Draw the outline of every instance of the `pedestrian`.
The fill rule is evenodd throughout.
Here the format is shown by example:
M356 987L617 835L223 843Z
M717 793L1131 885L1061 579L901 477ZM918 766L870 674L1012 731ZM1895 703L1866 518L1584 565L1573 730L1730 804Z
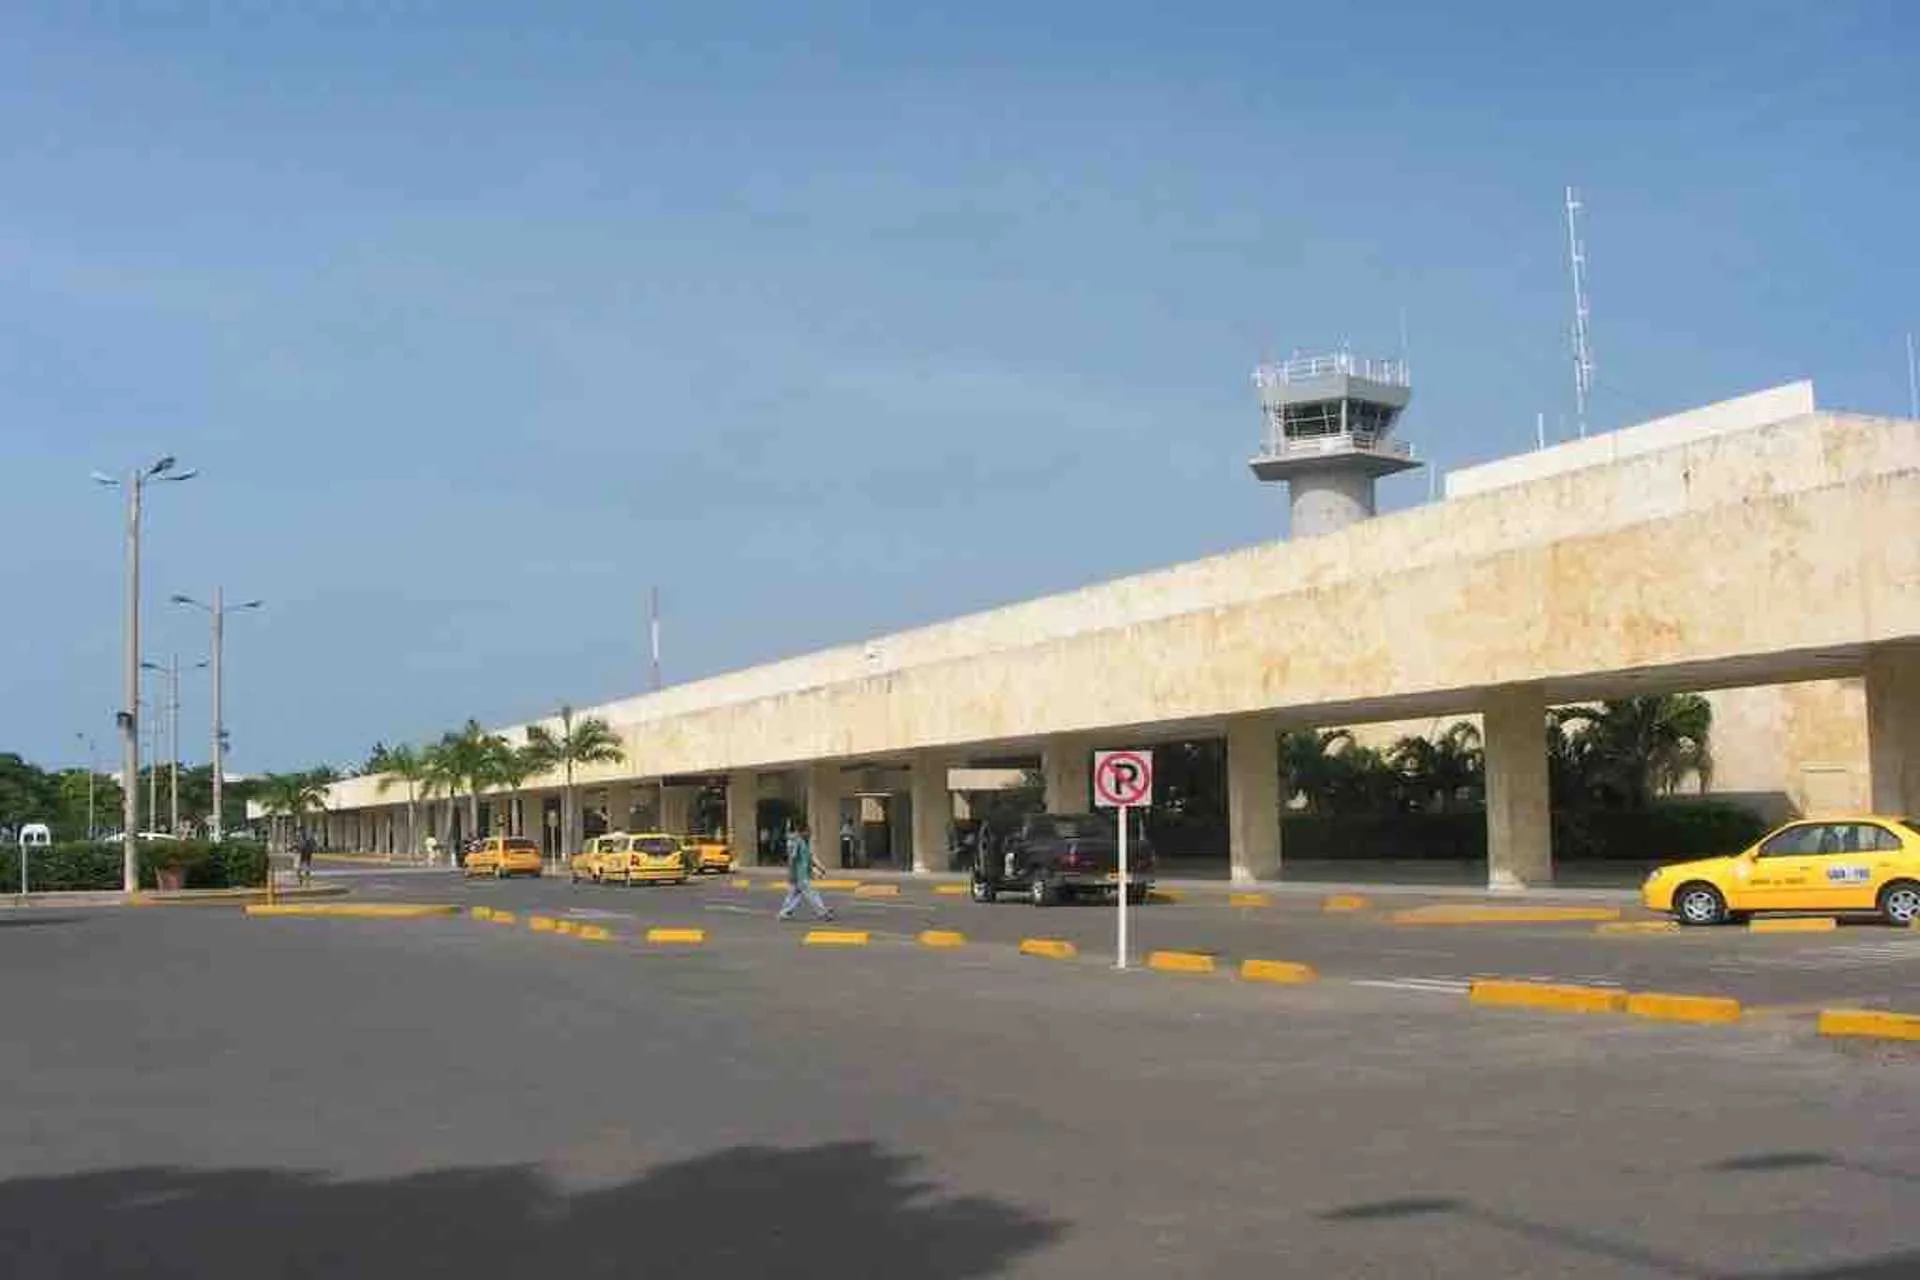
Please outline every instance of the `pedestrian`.
M820 920L830 921L836 918L812 886L812 877L822 870L813 856L807 823L798 823L787 836L787 852L789 891L778 915L779 920L790 920L798 906L804 901Z
M311 881L312 861L316 847L312 832L303 832L299 840L298 849L298 882L303 886Z
M844 868L859 865L855 856L856 838L855 829L851 817L843 817L840 832L841 864Z

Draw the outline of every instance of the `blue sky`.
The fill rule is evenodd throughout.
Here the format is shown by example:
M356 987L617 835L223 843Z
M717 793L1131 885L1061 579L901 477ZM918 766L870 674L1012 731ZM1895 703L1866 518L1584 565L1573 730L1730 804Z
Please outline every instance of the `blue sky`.
M1392 354L1404 315L1417 390L1403 432L1443 468L1528 448L1536 410L1572 423L1562 187L1577 182L1587 200L1600 426L1811 376L1827 405L1901 413L1907 394L1902 334L1920 327L1920 9L1906 3L1469 5L487 5L334 3L10 5L0 12L0 439L10 552L0 563L0 749L71 763L91 731L108 761L119 692L121 537L117 500L86 477L171 452L203 474L149 500L146 652L204 657L205 618L163 605L174 590L269 600L229 626L229 721L239 770L357 760L374 740L425 739L471 715L496 723L637 692L645 681L645 591L664 592L667 679L677 681L1281 536L1284 499L1244 470L1260 429L1248 371L1264 353L1338 346ZM187 756L204 759L205 680L186 680ZM1426 500L1419 472L1384 485L1390 507Z

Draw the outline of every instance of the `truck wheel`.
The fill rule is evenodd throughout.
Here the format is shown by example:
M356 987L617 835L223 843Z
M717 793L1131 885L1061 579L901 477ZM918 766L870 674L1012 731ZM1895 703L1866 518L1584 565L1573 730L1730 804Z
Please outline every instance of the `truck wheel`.
M970 892L972 900L976 903L989 904L996 902L998 894L996 887L989 882L976 877L970 881Z
M1059 901L1059 894L1055 886L1041 875L1036 875L1030 884L1029 895L1031 903L1036 907L1050 907Z
M1132 905L1143 905L1149 900L1149 889L1143 886L1129 886L1125 891L1128 903Z

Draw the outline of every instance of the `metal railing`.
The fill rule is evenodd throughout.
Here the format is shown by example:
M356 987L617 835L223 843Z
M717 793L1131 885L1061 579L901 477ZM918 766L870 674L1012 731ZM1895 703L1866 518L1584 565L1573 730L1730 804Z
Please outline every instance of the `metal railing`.
M1356 357L1346 351L1333 354L1299 357L1257 366L1253 376L1255 382L1263 387L1302 382L1342 374L1396 386L1410 386L1410 378L1406 361Z
M1392 438L1383 439L1371 432L1350 432L1324 435L1290 437L1270 432L1263 443L1261 456L1276 458L1317 456L1348 452L1362 452L1411 459L1414 453L1410 443Z

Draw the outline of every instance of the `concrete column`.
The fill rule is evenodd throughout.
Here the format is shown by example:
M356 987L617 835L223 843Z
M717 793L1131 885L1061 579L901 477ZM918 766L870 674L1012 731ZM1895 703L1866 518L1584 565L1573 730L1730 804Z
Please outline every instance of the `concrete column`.
M1509 686L1494 690L1484 710L1485 781L1489 888L1496 891L1514 891L1551 884L1553 874L1548 763L1545 730L1546 705L1535 686Z
M805 769L806 811L814 855L823 867L841 866L839 839L841 816L841 771L836 763L812 764Z
M610 785L607 789L607 819L609 831L619 831L628 829L629 816L634 802L633 787L624 785Z
M731 773L728 778L726 794L726 822L729 847L736 866L743 867L752 865L757 861L758 830L757 825L758 777L753 771Z
M1865 673L1868 763L1872 811L1886 816L1905 817L1920 815L1920 647L1879 648L1869 653Z
M1282 854L1281 842L1278 725L1270 716L1250 715L1229 720L1226 753L1228 822L1231 878L1236 884L1280 878Z
M949 761L943 752L923 751L915 754L911 762L910 791L912 869L916 874L947 870L949 829L952 821L952 794L949 788Z
M1048 813L1084 813L1091 807L1091 766L1092 738L1080 735L1059 735L1048 740L1043 748L1042 761L1045 806Z
M662 830L673 834L688 835L695 789L681 786L668 786L662 782L659 788L659 816Z

